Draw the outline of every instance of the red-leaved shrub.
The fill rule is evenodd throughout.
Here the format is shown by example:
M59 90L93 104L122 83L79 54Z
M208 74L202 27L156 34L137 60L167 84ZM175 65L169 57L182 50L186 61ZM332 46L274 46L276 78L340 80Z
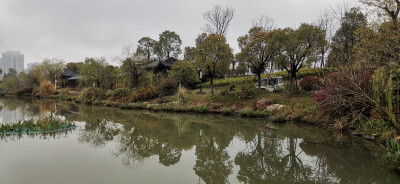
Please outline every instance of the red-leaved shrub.
M307 91L311 91L318 90L321 88L322 84L322 80L319 78L315 76L306 76L308 77L304 77L299 83L300 86L303 90Z
M321 111L333 118L343 118L347 120L362 119L368 117L370 112L373 107L373 102L371 101L372 91L372 78L374 71L367 69L362 69L350 68L339 72L335 72L325 76L324 81L324 86L321 90L312 92L312 96L318 104Z

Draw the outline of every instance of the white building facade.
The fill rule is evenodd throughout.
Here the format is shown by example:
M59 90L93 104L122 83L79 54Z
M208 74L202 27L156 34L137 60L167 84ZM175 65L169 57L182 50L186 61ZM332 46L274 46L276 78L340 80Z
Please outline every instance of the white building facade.
M16 51L7 51L3 53L2 52L2 57L0 60L0 68L2 69L3 73L8 73L8 70L11 68L15 69L17 72L18 73L22 72L24 69L24 55L20 53L22 52Z

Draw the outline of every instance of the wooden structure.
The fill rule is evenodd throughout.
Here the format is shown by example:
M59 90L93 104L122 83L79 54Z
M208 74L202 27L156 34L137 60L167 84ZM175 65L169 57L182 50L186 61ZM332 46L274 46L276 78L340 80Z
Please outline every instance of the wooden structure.
M77 69L72 69L70 68L62 74L60 78L61 78L61 87L64 88L74 88L78 87L79 79L82 77L78 75L78 73Z
M166 74L168 70L170 70L172 66L172 64L176 62L178 60L176 59L172 57L171 57L163 61L157 60L152 62L147 65L146 65L145 69L147 70L151 70L155 73L162 73Z

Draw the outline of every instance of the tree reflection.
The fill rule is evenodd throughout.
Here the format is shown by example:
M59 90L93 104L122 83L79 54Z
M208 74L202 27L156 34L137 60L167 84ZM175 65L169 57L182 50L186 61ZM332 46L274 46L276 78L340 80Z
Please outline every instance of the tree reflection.
M233 165L228 154L225 149L226 148L217 144L214 135L209 135L211 136L206 136L200 137L200 143L196 147L195 153L197 157L195 166L193 168L196 174L206 183L225 183L228 177L232 172Z
M118 135L120 130L119 131L118 125L113 123L106 120L101 120L97 119L96 121L90 123L86 123L85 126L85 131L82 131L78 139L81 142L89 143L95 147L102 147L109 141L113 140L114 136Z

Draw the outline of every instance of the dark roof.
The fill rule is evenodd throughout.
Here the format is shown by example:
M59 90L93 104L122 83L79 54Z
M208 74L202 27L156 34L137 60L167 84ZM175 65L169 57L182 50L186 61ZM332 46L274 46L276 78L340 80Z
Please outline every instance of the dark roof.
M147 67L144 68L149 69L155 69L161 66L162 67L164 67L170 69L173 63L177 61L175 58L171 57L163 61L158 61L160 60L152 62L145 66Z
M82 78L83 77L77 75L69 78L67 79L69 80L78 80Z
M77 76L77 71L73 69L68 69L68 70L64 72L61 76L62 79L69 78L76 76Z

